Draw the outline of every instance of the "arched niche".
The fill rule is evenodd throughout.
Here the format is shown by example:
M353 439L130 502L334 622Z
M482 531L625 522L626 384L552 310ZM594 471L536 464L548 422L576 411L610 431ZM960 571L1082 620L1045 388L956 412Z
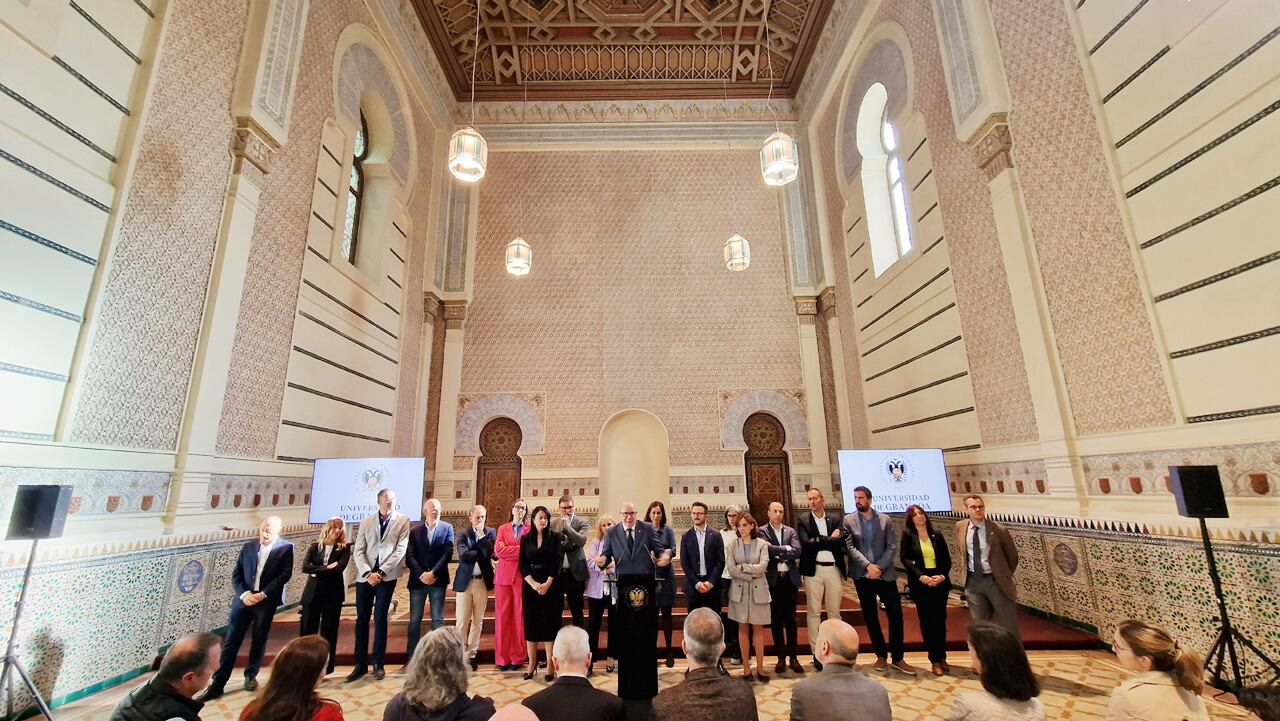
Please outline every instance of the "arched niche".
M669 443L667 428L656 415L644 410L630 409L615 414L602 427L599 442L599 485L601 489L599 507L601 513L609 513L621 520L617 515L622 503L629 500L634 502L641 514L651 501L659 500L669 507Z

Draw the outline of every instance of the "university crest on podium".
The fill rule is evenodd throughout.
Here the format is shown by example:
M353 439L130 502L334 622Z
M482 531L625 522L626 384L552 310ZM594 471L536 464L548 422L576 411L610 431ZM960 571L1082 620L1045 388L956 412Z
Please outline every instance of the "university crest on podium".
M627 597L628 602L633 609L643 609L649 604L649 592L645 587L636 585L632 587L628 590Z

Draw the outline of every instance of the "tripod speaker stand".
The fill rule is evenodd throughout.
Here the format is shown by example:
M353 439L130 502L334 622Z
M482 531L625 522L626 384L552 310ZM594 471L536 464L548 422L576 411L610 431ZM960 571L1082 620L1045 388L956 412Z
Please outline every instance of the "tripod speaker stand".
M1217 466L1170 466L1170 483L1180 516L1198 518L1210 577L1218 607L1220 622L1215 638L1205 658L1205 667L1211 685L1221 690L1238 693L1246 686L1241 652L1237 645L1251 652L1265 666L1261 674L1264 678L1268 668L1271 674L1270 684L1280 681L1280 665L1265 655L1253 642L1232 626L1229 618L1221 581L1205 518L1225 518L1229 516Z
M7 540L30 539L32 543L19 597L16 603L11 632L3 660L3 670L0 674L0 687L6 691L8 719L14 717L13 701L14 697L13 677L15 673L31 694L33 702L45 718L54 721L51 709L43 698L32 677L19 659L18 648L20 620L30 586L39 540L62 536L71 496L72 486L46 486L24 485L17 489Z

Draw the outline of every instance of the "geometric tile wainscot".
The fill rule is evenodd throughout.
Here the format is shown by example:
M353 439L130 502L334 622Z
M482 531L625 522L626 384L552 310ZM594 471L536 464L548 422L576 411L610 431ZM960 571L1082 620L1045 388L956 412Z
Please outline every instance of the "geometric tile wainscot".
M22 618L20 655L42 695L55 707L131 678L149 668L156 653L182 634L225 626L231 594L231 573L239 548L257 532L208 534L212 540L176 539L184 543L144 550L104 549L93 558L41 561L35 567ZM25 556L19 565L10 557L0 572L0 637L7 639L12 625L11 607L16 601L25 568ZM286 603L297 603L305 580L301 572L302 553L295 549L295 571L286 591ZM315 536L309 526L291 528L281 535L303 549ZM29 695L19 683L14 706L24 708L29 702ZM5 691L0 688L0 707L6 707Z

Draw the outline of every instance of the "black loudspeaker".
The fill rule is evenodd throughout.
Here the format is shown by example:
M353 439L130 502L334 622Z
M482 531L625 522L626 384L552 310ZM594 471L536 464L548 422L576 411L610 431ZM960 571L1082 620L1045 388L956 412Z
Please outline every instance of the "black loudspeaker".
M20 485L17 490L14 500L7 540L26 539L48 539L62 537L70 503L73 487L68 485Z
M1229 517L1224 491L1217 466L1169 466L1170 487L1175 499L1179 515L1192 518L1225 518Z

